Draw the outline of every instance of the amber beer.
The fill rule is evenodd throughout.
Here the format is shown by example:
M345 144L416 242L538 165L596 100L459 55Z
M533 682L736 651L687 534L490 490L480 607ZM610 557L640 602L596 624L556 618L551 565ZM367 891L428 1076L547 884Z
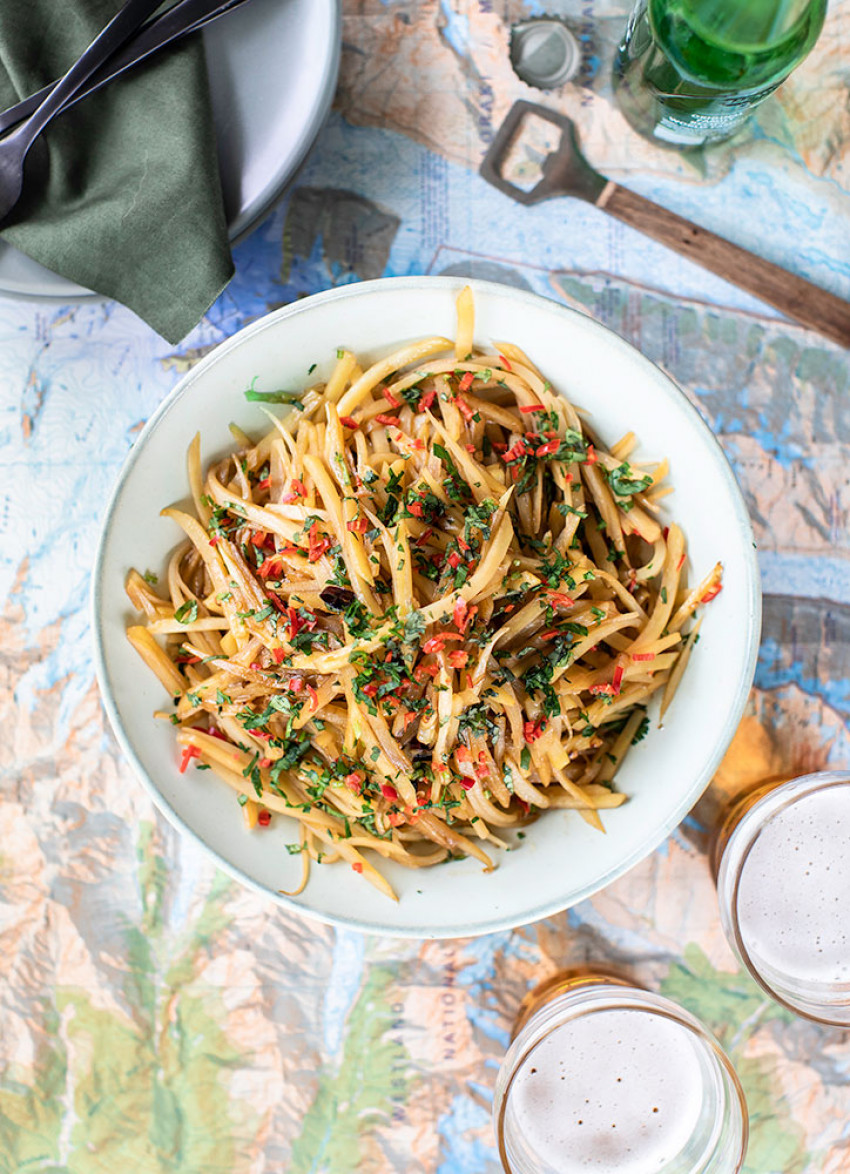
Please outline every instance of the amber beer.
M736 803L720 828L714 852L721 919L727 938L750 973L770 995L797 1013L819 1021L850 1026L850 920L846 911L850 886L850 773L822 772L760 789Z
M513 1042L499 1072L494 1101L494 1120L502 1163L507 1174L585 1174L589 1171L624 1174L733 1174L741 1168L746 1147L746 1106L737 1078L725 1054L700 1022L677 1005L607 972L572 971L549 982L522 1005Z

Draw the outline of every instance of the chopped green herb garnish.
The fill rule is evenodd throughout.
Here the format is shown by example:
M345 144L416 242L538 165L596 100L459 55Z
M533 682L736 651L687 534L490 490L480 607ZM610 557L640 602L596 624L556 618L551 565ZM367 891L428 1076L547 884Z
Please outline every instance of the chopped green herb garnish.
M634 477L628 462L624 462L612 470L603 470L611 488L616 496L627 498L644 491L652 484L652 477L649 475Z
M246 400L253 402L283 404L297 407L299 410L303 410L302 393L280 390L269 392L259 392L249 388L244 394Z

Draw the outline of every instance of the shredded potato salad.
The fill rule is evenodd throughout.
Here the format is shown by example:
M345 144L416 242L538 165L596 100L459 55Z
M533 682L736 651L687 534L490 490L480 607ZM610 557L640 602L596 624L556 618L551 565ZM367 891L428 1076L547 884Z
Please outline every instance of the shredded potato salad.
M355 354L341 349L329 380L302 393L247 391L247 399L284 406L257 443L234 427L235 452L203 471L198 436L189 447L188 471L195 512L165 508L186 536L169 560L163 594L155 589L156 575L130 572L126 592L145 621L128 628L128 638L173 698L173 709L158 715L175 724L181 768L208 769L232 788L248 830L261 835L278 814L297 820L300 836L280 849L302 857L301 892L312 861L345 861L390 898L396 896L375 862L380 857L417 869L468 855L493 868L492 848L551 808L572 808L602 831L599 811L624 802L612 783L629 749L648 730L647 702L659 690L664 716L698 635L693 613L721 591L720 563L691 590L685 580L686 543L680 527L659 520L667 464L629 461L636 442L631 432L608 448L518 347L502 342L485 354L473 345L474 305L469 288L459 293L457 339L433 337L405 346L363 370Z

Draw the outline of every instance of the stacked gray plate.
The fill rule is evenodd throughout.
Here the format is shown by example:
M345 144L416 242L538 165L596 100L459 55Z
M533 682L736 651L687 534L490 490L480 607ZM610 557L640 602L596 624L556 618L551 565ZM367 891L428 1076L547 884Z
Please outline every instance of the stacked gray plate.
M339 0L254 0L210 25L204 32L225 207L232 243L245 236L267 215L305 159L322 126L334 94L339 62L341 17ZM97 295L47 270L17 250L0 241L0 294L66 300Z

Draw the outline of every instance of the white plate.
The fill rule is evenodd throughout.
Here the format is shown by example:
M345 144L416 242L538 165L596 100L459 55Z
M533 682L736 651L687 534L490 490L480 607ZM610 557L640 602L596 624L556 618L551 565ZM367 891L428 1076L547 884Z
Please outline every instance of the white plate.
M242 7L203 30L224 200L231 242L241 239L266 216L302 164L325 120L335 89L340 53L341 0L251 0ZM99 296L48 270L18 250L0 241L0 294L65 300Z
M630 802L604 814L607 836L592 830L574 812L546 812L527 832L517 851L498 854L499 868L486 875L475 861L460 861L422 871L380 864L401 897L395 905L344 865L314 866L306 892L292 900L277 893L296 884L302 864L283 847L297 837L291 822L276 816L268 832L247 832L232 791L205 772L178 773L173 729L150 715L166 703L163 690L126 641L125 628L134 617L122 589L130 567L160 569L182 534L173 522L159 518L160 507L186 497L185 451L200 426L204 462L233 449L227 425L233 420L259 436L267 426L263 414L241 394L256 376L259 387L304 387L310 364L319 363L313 378L327 378L340 345L372 358L413 337L454 333L457 279L415 277L366 282L321 293L266 316L221 345L186 375L147 423L121 474L106 516L94 574L93 601L98 674L105 705L122 748L163 813L177 826L203 843L223 868L279 903L329 922L401 936L468 936L526 923L565 909L610 882L651 852L681 820L706 787L737 726L753 678L760 628L760 590L752 531L743 500L725 456L705 423L670 379L612 332L583 315L532 294L475 281L476 341L509 340L523 347L556 387L592 413L593 425L610 442L633 427L641 437L643 453L671 460L671 513L688 535L692 580L722 558L725 589L706 612L701 636L663 730L653 729L629 756L616 781Z

